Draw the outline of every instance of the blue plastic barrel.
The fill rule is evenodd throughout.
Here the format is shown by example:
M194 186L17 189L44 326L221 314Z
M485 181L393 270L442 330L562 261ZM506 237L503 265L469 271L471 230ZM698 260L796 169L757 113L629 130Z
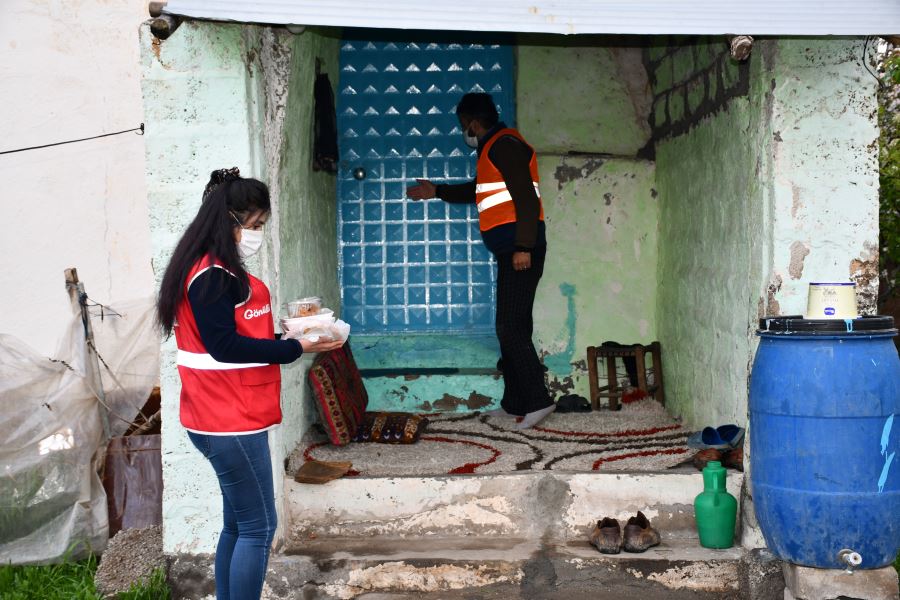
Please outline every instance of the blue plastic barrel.
M892 338L898 334L891 317L867 317L851 320L807 320L800 317L762 318L758 334L761 338L752 369L750 391L750 459L753 502L759 525L769 547L779 558L796 564L822 568L846 568L839 554L848 549L862 556L861 568L877 568L892 564L900 548L900 361Z

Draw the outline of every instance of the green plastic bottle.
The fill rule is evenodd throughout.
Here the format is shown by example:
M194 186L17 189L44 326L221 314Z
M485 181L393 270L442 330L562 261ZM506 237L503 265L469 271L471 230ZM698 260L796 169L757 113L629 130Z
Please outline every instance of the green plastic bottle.
M718 549L729 548L733 546L737 509L737 501L726 489L726 469L717 461L710 461L703 470L704 491L697 496L694 503L696 521L700 542L703 547Z

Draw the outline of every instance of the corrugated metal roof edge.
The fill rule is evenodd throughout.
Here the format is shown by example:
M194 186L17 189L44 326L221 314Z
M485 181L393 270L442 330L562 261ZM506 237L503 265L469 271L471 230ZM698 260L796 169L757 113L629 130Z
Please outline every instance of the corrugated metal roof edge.
M814 25L800 25L791 19L785 19L782 25L768 18L766 23L746 22L742 24L723 22L721 16L695 20L692 26L686 26L682 19L677 26L658 22L652 25L638 19L622 19L617 23L604 22L603 24L590 22L541 24L528 21L517 23L507 22L507 28L500 29L487 20L473 25L472 20L460 18L456 21L445 18L440 21L441 28L425 28L409 23L398 24L396 18L371 16L360 19L331 17L306 18L304 23L294 23L294 15L263 14L251 10L244 13L232 11L227 15L217 12L185 9L175 12L166 7L165 13L186 18L200 20L267 25L293 24L311 26L369 28L406 30L429 29L444 31L467 31L509 33L537 33L567 35L607 34L612 35L724 35L736 33L759 36L827 37L831 36L856 37L890 35L895 29L900 32L900 23L886 30L885 23L890 23L890 19L879 21L879 26L847 22L841 14L834 14L834 22L822 23L823 14L818 15L819 21ZM708 20L707 24L700 24L700 20Z

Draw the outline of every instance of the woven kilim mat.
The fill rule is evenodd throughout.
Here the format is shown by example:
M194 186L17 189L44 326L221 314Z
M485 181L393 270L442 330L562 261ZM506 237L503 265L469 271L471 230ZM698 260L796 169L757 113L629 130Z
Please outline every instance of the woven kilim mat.
M430 422L418 443L406 446L368 443L354 443L341 447L332 446L322 437L301 442L291 457L288 468L292 472L307 460L348 461L354 463L350 476L431 476L453 474L492 474L539 470L585 471L656 471L674 467L690 458L686 440L689 433L651 397L622 406L621 412L599 411L588 413L553 414L531 430L515 431L515 420L509 417L497 417L479 413L445 413L428 415Z

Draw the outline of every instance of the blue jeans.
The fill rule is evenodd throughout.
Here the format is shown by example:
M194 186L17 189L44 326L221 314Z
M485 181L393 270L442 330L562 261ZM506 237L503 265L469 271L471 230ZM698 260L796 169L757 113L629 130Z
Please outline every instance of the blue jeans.
M211 463L216 473L222 494L224 523L217 546L215 561L215 573L217 600L258 600L261 594L271 545L277 524L270 452L268 444L268 432L245 435L205 435L188 432L188 436L194 445Z

